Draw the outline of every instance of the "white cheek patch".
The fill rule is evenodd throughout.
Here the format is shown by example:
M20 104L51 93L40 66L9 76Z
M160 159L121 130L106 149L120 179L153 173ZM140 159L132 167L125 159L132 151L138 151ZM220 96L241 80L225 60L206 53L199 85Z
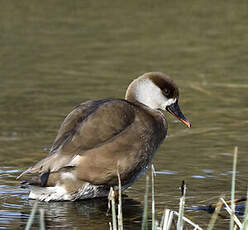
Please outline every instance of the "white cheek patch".
M138 83L135 92L135 96L136 100L149 107L153 109L157 109L162 107L161 106L163 103L165 99L165 98L162 93L160 88L159 88L150 80L146 79Z
M137 85L135 91L135 99L145 105L153 109L160 109L165 110L167 106L169 106L176 102L177 99L176 98L172 98L168 99L162 92L161 89L150 80L148 79L147 79L140 81Z

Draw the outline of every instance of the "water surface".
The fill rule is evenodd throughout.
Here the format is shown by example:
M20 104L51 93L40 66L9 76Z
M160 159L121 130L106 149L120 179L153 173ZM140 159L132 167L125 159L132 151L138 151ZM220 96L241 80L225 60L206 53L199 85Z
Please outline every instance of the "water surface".
M248 123L247 114L248 82L247 78L248 48L248 6L246 1L160 1L71 1L38 2L29 0L20 2L15 0L0 2L0 81L0 198L0 229L19 229L24 227L34 202L28 200L28 190L20 188L15 178L20 172L48 154L43 149L51 145L61 122L74 106L88 99L103 98L123 98L126 89L131 80L145 72L156 71L165 72L173 78L180 88L180 104L184 113L192 123L192 129L188 129L168 114L169 128L168 137L155 156L154 163L156 170L163 172L156 176L156 195L157 217L159 219L165 207L177 210L180 194L179 187L183 179L188 183L186 206L205 204L216 201L221 194L226 194L228 199L231 183L232 155L234 146L239 146L237 185L237 196L245 193L247 185L247 141ZM39 207L45 208L47 229L61 228L80 229L107 229L110 216L106 216L107 206L105 199L96 201L39 203ZM125 193L129 196L124 199L124 217L126 229L140 229L145 181L143 177ZM211 216L201 212L187 212L186 216L205 228ZM228 219L217 220L218 229L227 229ZM38 215L33 226L39 227Z

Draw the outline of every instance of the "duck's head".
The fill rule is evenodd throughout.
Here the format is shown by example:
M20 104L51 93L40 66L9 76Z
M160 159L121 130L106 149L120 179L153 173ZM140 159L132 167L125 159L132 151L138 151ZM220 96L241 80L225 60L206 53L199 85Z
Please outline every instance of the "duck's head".
M192 127L190 123L182 113L178 104L179 92L178 88L174 82L166 75L162 73L158 72L152 72L150 73L146 73L133 81L129 86L126 92L125 99L132 102L138 102L143 104L154 110L161 110L165 111L166 110L173 115L188 127Z

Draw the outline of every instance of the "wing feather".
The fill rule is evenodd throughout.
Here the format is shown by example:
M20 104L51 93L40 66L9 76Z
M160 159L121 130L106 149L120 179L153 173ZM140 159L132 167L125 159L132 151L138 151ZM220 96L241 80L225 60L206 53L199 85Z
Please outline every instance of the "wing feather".
M69 165L72 160L78 153L82 154L86 151L97 147L103 144L110 139L124 131L134 120L135 116L133 105L125 100L119 99L104 99L102 100L98 100L88 101L75 107L71 113L69 113L61 125L56 138L47 157L40 161L32 167L28 169L19 176L20 177L27 173L44 173L50 170L52 172L60 169Z

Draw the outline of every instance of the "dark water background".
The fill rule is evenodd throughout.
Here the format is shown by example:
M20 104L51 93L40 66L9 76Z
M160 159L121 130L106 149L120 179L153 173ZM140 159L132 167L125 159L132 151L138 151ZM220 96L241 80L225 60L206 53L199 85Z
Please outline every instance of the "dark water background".
M74 106L88 99L111 97L123 98L126 88L132 79L146 72L161 71L170 75L180 87L180 102L183 112L192 123L192 129L187 129L168 114L169 126L169 136L155 156L154 163L156 170L165 172L156 177L156 194L157 218L159 219L165 207L177 210L180 194L179 187L182 180L186 180L188 186L186 206L205 204L216 201L221 194L225 194L228 199L231 185L232 153L235 145L239 147L237 185L237 197L245 193L247 185L248 81L248 1L206 1L202 0L174 1L143 1L139 0L115 1L64 1L19 1L12 1L0 1L0 229L23 229L32 207L32 202L28 200L28 190L21 189L15 178L20 172L48 154L42 149L51 145L61 122ZM108 229L108 222L112 219L106 216L107 205L105 201L98 200L83 202L55 202L38 204L45 209L47 229ZM129 196L124 199L124 217L126 229L140 229L140 218L142 210L145 181L143 177L125 193ZM211 215L201 212L185 212L186 216L205 228ZM228 219L222 219L217 222L217 229L227 229ZM37 216L34 224L38 229L39 221Z

